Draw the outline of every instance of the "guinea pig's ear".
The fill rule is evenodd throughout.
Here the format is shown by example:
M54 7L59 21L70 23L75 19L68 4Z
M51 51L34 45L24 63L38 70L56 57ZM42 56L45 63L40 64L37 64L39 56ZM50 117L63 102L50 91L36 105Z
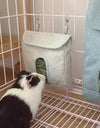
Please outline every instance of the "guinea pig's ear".
M29 75L31 73L24 70L22 70L17 76L17 78L21 77L23 75Z
M33 76L32 78L31 76L31 81L28 83L32 86L31 87L38 85L39 81L40 83L40 78L39 80L38 76Z

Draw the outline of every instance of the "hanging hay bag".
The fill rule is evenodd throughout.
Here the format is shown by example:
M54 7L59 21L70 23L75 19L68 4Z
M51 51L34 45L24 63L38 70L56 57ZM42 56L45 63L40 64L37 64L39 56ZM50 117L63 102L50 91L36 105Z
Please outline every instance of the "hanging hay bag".
M71 37L70 35L51 33L42 32L26 31L23 36L22 46L23 50L23 56L26 70L32 72L32 71L36 71L45 75L46 75L46 80L50 85L59 87L63 89L65 88L69 89L72 87L71 68Z

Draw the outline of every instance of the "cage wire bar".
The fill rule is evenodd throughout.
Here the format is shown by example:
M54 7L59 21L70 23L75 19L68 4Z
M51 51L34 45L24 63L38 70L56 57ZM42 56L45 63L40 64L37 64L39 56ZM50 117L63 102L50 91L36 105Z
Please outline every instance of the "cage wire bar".
M39 108L38 113L36 117L33 121L31 125L32 125L31 128L65 128L99 128L100 126L100 107L99 105L95 105L91 103L80 100L70 97L66 96L56 93L45 90L44 90L43 94L43 98Z
M53 92L45 90L43 92L42 101L39 108L38 112L35 119L31 121L30 128L100 128L100 106L84 101L70 97L66 95L66 96ZM21 59L21 55L20 36L19 21L19 17L23 16L24 18L24 31L28 30L27 29L27 21L26 16L32 16L34 22L33 24L34 30L35 28L36 20L36 16L43 16L43 31L45 31L45 22L44 17L47 16L52 16L52 32L54 32L54 5L54 0L52 0L52 14L44 14L44 0L43 1L43 14L36 14L35 11L35 0L32 0L33 8L33 13L27 13L26 10L25 0L22 0L23 6L23 14L18 14L18 7L17 0L15 0L15 10L16 14L14 15L9 15L9 0L6 0L7 12L7 16L1 16L0 19L0 29L1 51L0 55L2 56L3 69L4 75L4 84L0 85L0 92L1 92L6 89L10 86L12 85L16 78L15 79L14 68L13 51L17 49L18 49L20 65L20 70L22 70ZM2 37L3 37L2 31L1 22L2 19L6 19L8 20L8 24L10 41L10 50L4 51L3 48L3 41ZM8 52L11 52L12 71L13 75L13 79L9 81L7 81L6 71L4 54ZM17 29L18 47L14 48L12 46L11 24L11 22L10 18L14 18L12 17L16 17ZM62 16L63 18L63 27L64 25L64 20L65 16L64 14L62 15L55 15L56 16ZM74 30L74 37L75 35L75 28ZM64 5L64 0L63 1L63 7ZM75 26L75 22L74 23L74 28ZM63 10L64 12L64 7ZM76 51L79 52L81 51ZM75 16L74 19L75 20Z
M19 50L18 48L19 52L19 56L20 68L20 72L22 70L21 61L21 56L20 43L20 39L19 28L19 24L18 13L18 9L17 0L15 0L15 5L16 13L17 17L16 15L17 26L18 38L18 44Z
M8 21L9 34L10 39L10 43L11 53L11 58L12 68L13 76L13 80L15 78L14 71L14 65L13 60L14 62L13 57L12 44L11 31L11 24L9 16L9 5L8 0L6 0L7 8Z
M0 21L0 31L1 43L1 53L0 53L2 56L3 67L4 75L4 77L5 75L4 80L6 84L6 78L5 67L4 56L3 51L3 47L2 36L1 23Z

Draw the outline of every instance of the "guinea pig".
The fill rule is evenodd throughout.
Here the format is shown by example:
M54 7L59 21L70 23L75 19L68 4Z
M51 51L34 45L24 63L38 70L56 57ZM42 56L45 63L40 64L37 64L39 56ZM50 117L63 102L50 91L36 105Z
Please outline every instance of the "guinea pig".
M45 82L45 76L34 72L32 73L28 72L23 70L19 73L15 82L13 86L1 97L0 102L0 128L29 128L30 126L30 122L35 116L38 110L39 105L41 101L42 90L43 90Z

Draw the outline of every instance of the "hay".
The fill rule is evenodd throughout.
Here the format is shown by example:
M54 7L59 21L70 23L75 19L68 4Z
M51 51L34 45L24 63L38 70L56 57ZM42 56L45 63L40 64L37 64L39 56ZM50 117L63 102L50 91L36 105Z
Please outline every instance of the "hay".
M47 77L47 73L45 60L42 58L38 58L36 61L36 72L41 74L45 76L46 78L46 83L49 84Z

